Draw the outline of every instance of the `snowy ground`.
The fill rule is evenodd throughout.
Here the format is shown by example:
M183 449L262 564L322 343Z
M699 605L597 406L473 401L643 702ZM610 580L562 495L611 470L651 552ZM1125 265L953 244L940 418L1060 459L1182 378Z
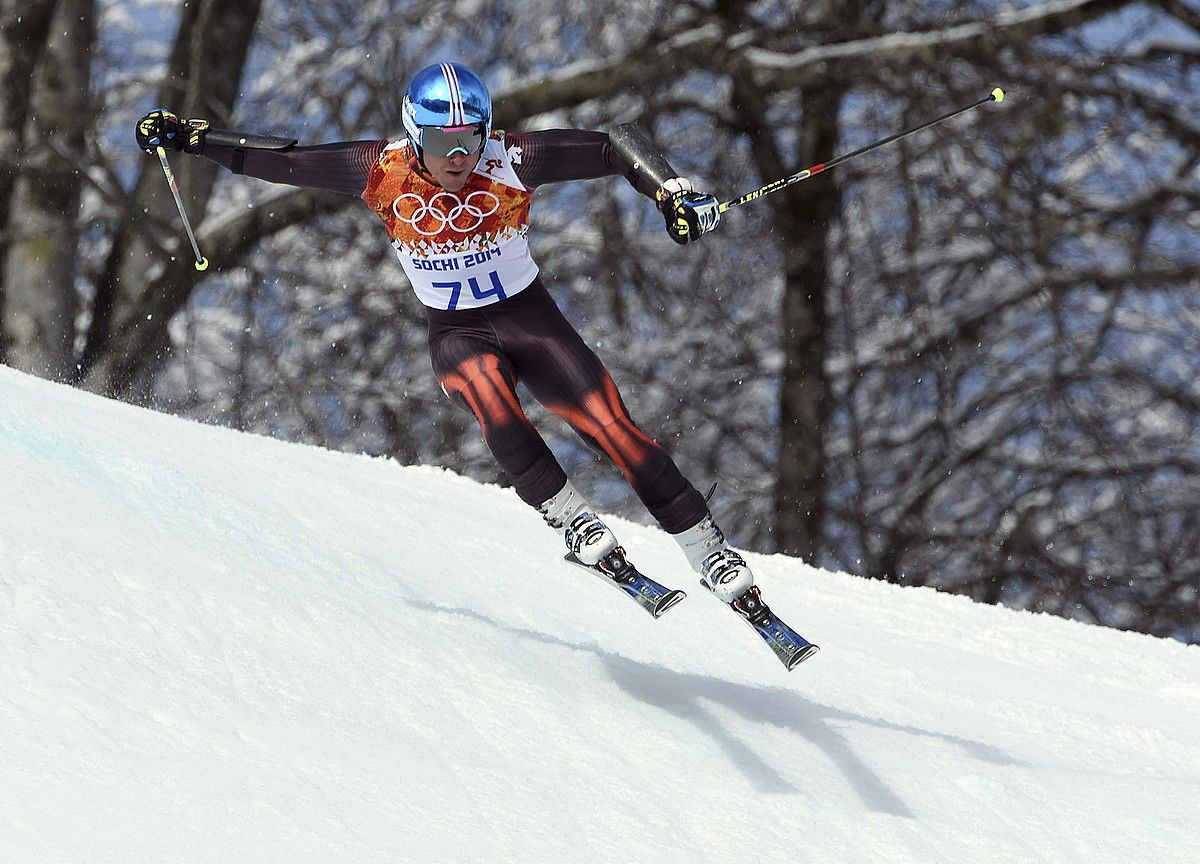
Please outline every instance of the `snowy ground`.
M771 604L824 651L789 675L743 623L695 585L672 541L660 532L616 521L631 558L692 596L657 622L600 581L557 561L560 551L539 518L511 493L441 472L321 451L180 421L49 384L0 368L0 862L653 862L1197 862L1200 850L1200 648L973 604L963 599L822 572L785 557L750 557Z

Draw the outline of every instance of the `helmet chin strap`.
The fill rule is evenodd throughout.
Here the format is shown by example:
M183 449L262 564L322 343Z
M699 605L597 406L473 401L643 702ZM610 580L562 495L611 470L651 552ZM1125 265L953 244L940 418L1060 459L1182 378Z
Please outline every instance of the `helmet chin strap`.
M424 149L414 141L410 141L412 147L415 153L419 167L422 172L430 177L433 176L425 162L425 154Z

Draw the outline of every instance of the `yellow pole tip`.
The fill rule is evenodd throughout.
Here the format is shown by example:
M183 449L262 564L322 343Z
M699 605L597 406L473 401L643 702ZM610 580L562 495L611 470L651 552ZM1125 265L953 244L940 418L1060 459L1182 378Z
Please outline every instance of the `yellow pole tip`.
M195 263L195 267L197 271L203 271L207 269L209 265L207 258L203 258Z
M996 102L1003 102L1005 95L1005 91L998 87L994 88L991 94L993 98Z

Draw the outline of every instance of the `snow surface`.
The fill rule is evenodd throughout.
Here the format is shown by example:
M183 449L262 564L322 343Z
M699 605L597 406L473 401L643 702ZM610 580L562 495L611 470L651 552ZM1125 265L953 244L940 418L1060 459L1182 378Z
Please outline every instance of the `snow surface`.
M599 580L560 562L557 541L515 494L438 471L292 445L168 417L0 369L0 862L452 862L1197 862L1200 854L1200 648L815 570L785 556L749 556L769 603L824 651L789 674L749 629L696 585L673 542L659 531L613 520L634 561L692 596L657 622Z

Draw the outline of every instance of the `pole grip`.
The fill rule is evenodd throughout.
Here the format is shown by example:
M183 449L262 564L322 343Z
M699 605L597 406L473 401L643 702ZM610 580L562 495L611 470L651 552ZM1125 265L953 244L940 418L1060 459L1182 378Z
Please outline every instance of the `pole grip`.
M631 166L636 174L650 180L655 188L662 187L666 181L679 175L670 165L660 151L635 124L628 123L619 125L609 133L610 142L614 148Z

